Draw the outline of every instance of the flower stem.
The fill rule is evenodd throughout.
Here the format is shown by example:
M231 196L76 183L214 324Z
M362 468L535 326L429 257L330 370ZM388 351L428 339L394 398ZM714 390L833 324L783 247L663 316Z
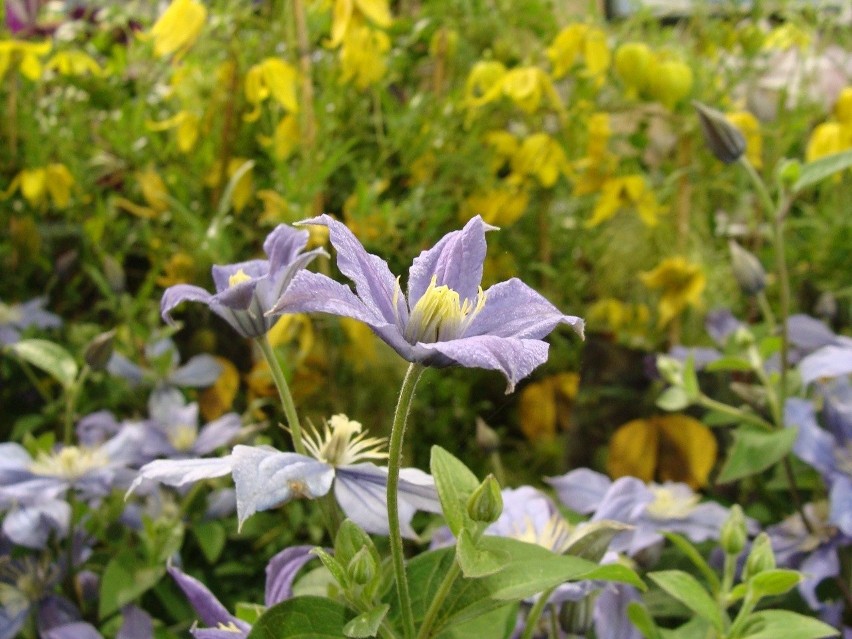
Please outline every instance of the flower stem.
M63 442L65 446L69 446L72 440L75 410L79 393L90 372L90 367L86 364L82 368L78 376L65 393L64 430Z
M413 362L409 366L402 384L395 412L389 444L388 477L387 484L387 500L389 539L393 565L403 622L403 636L408 639L414 636L414 622L410 595L405 570L403 549L399 518L398 496L399 473L402 460L402 446L406 424L416 386L424 367Z
M531 609L527 617L523 634L521 635L521 639L533 639L538 622L545 608L552 593L555 588L550 588L541 593L538 599Z
M268 364L277 388L290 431L295 451L305 456L306 452L303 442L301 427L290 390L280 364L274 352L266 334L264 334L255 340Z
M440 584L426 613L417 635L417 639L427 639L438 614L442 609L444 602L461 571L458 561L454 556L453 562Z

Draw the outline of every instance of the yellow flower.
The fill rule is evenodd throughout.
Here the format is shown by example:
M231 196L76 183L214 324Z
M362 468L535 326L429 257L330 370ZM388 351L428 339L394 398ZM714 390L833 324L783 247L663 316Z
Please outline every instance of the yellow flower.
M606 42L606 34L600 29L584 24L574 24L566 27L557 35L552 44L546 51L553 67L553 78L559 78L565 75L576 63L579 58L583 58L588 75L595 76L602 76L610 66L611 55Z
M363 90L379 81L384 75L386 71L386 62L384 54L390 49L390 39L384 32L365 26L354 26L349 29L344 37L340 53L340 59L342 71L341 82L353 82L358 89Z
M611 135L610 117L608 113L599 112L591 114L588 118L586 125L588 133L587 148L586 155L591 163L598 163L602 161L607 152L607 148Z
M518 138L510 132L502 130L494 130L485 134L484 139L484 144L494 152L494 156L489 163L492 173L497 173L517 154L519 147Z
M561 110L563 106L550 78L543 70L536 67L518 67L507 72L501 81L502 91L508 97L520 108L527 113L533 113L537 111L543 98L547 98L554 108Z
M707 484L709 474L715 464L718 446L712 432L698 420L681 414L672 414L630 421L618 428L610 440L607 467L609 474L613 477L634 476L646 481L665 481L684 482L694 488L699 488Z
M700 303L702 294L706 284L706 279L699 265L687 262L682 256L664 259L654 270L640 274L640 279L646 287L653 289L661 289L661 298L658 306L659 318L658 322L661 327L666 325L689 305L696 306Z
M834 107L834 114L836 119L844 125L852 126L852 86L847 86L840 93Z
M495 61L480 61L475 63L466 81L465 96L465 104L471 108L477 108L498 98L502 90L502 81L506 74L506 68L502 63Z
M115 197L112 203L132 214L145 219L155 219L169 208L169 194L166 186L162 179L154 169L150 168L136 172L136 179L147 206L140 205L122 197Z
M352 26L360 26L363 21L362 17L366 17L377 26L383 28L390 27L392 20L388 0L335 0L332 17L331 39L327 46L334 48L340 45Z
M811 39L811 34L807 31L791 22L787 22L782 25L772 30L767 36L763 44L764 48L769 49L778 49L785 50L795 47L803 51L810 45Z
M248 167L236 183L231 195L231 202L236 212L240 212L248 203L252 197L254 189L253 178L253 165ZM228 162L226 173L227 177L230 178L247 163L251 161L246 158L238 157L234 157ZM220 178L221 163L217 160L211 168L206 177L205 182L207 185L212 187L217 185Z
M52 45L50 41L38 42L29 42L14 40L0 41L0 81L13 65L17 65L21 74L29 80L36 81L41 77L42 69L41 58L49 53Z
M260 117L260 104L271 96L277 102L291 113L297 113L299 108L296 89L298 82L298 73L295 67L277 58L268 58L248 69L245 80L245 94L248 101L254 108L252 112L244 116L245 121L255 121Z
M230 410L239 389L240 382L238 369L231 361L222 357L214 356L222 371L214 384L202 391L199 395L199 407L205 421L212 421L220 417Z
M62 75L69 76L82 76L87 74L91 74L98 77L105 75L104 71L92 57L81 51L63 51L57 53L49 59L45 66L48 69L55 70Z
M579 375L575 373L559 373L530 384L525 387L519 396L519 419L522 432L532 442L553 441L558 430L568 430L572 404L579 389Z
M554 186L560 174L568 176L569 170L569 165L562 147L551 137L545 133L536 133L524 139L520 147L512 159L512 170L518 175L535 177L543 187L550 188Z
M646 44L639 42L626 42L616 49L614 64L616 72L627 87L629 97L635 97L647 87L649 80L649 73L653 63L653 55L650 49Z
M507 180L496 187L487 191L476 193L468 197L463 204L460 217L465 221L476 215L481 215L486 223L501 227L506 227L515 223L523 214L527 208L529 197L527 192L523 185L517 181Z
M178 284L194 282L196 271L194 258L189 254L181 252L173 253L163 268L163 274L157 278L156 283L164 288Z
M155 23L146 37L154 38L154 54L160 58L174 53L176 58L182 57L195 42L202 31L207 14L207 9L202 3L195 0L174 0Z
M4 199L10 197L17 189L31 206L40 208L47 204L48 199L59 209L66 209L70 203L71 189L76 182L65 164L53 163L42 167L21 170L13 179L7 190L3 195Z
M176 137L178 148L182 153L189 153L194 147L198 139L199 132L200 118L195 114L185 110L182 110L170 118L160 121L147 121L146 126L153 131L163 131L174 128L176 129Z
M657 218L661 210L652 190L648 186L643 176L638 174L609 178L603 183L600 196L594 208L592 216L586 223L587 228L593 227L611 218L622 208L634 207L642 220L647 226L653 226L657 224Z
M755 168L759 169L763 166L762 159L762 138L760 130L760 124L753 114L746 111L739 111L725 114L726 119L740 130L746 141L746 155L749 161Z
M814 130L811 135L807 145L805 157L806 161L810 162L826 156L841 152L848 146L848 136L847 129L840 122L826 122L818 125Z
M682 61L676 60L670 60L656 59L651 66L647 88L648 94L668 108L672 109L691 93L693 82L693 73L690 67Z

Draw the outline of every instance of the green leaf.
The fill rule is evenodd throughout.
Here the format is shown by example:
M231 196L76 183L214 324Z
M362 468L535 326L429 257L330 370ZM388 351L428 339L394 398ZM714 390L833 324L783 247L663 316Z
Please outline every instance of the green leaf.
M237 602L235 609L235 616L240 619L250 624L254 625L267 609L265 606L256 603L244 602Z
M481 547L474 542L469 530L462 530L458 538L456 549L456 557L464 577L474 578L487 576L495 573L505 567L509 560L509 555L501 550L492 551Z
M388 604L383 604L356 617L347 623L343 628L343 632L346 637L357 638L357 639L373 637L377 634L378 630L390 607Z
M190 528L206 560L210 564L214 564L220 556L225 546L227 535L225 528L221 522L215 521L204 521L193 524Z
M782 595L790 590L798 584L801 580L802 576L798 571L783 569L770 569L759 573L753 577L748 582L748 588L754 597L759 598Z
M312 551L329 571L340 587L346 590L350 587L349 579L345 569L336 558L320 547L316 547Z
M439 446L433 446L431 450L430 470L433 476L447 525L457 538L469 520L467 513L467 502L470 496L479 485L478 479L461 461Z
M247 639L340 639L344 634L343 629L354 615L342 604L327 598L310 596L304 596L286 600L268 609L253 626Z
M733 432L734 440L729 450L728 455L718 478L716 482L724 484L761 472L779 461L790 452L797 436L797 429L792 427L774 431L767 431L748 426L742 426Z
M797 193L806 188L813 185L834 174L844 170L852 166L852 150L847 150L842 152L823 157L817 160L804 164L801 168L799 176L792 188L793 193Z
M839 636L839 631L817 619L789 611L781 610L768 610L752 614L741 639L818 639Z
M627 608L627 617L640 632L648 639L662 639L660 632L655 623L652 617L645 606L637 602L631 602Z
M700 393L700 390L694 364L694 356L690 355L686 360L683 371L683 390L690 402L691 403L697 399Z
M682 603L699 616L711 622L720 633L723 629L723 621L718 605L704 587L691 575L685 572L677 570L651 572L647 576L670 595Z
M712 410L710 410L702 416L701 420L703 424L711 428L739 424L742 419L738 416L723 412Z
M698 551L687 539L676 533L670 532L663 532L664 536L686 556L700 572L710 585L712 592L715 593L719 591L720 583L717 575Z
M157 584L165 572L165 565L147 565L138 558L133 552L128 550L120 553L111 559L104 570L100 585L100 597L98 613L100 619L104 619Z
M579 557L595 562L599 562L605 554L612 539L620 533L633 528L620 522L608 520L601 520L594 522L589 522L575 530L569 539L565 554Z
M40 339L27 339L15 343L6 347L16 356L48 373L66 389L70 388L78 375L78 367L73 357L61 346L51 341Z
M505 639L511 636L517 621L519 604L514 602L503 606L461 624L454 623L437 637L440 639L481 639L485 637L492 639Z
M771 356L780 351L782 344L782 340L780 336L772 335L761 339L758 346L759 353L764 360L769 359Z
M691 401L686 391L681 387L669 387L660 394L656 401L656 405L662 409L668 411L678 411L682 410L690 405Z
M731 371L744 372L751 371L753 367L747 359L735 356L726 356L709 363L705 366L705 370L709 372L716 372Z

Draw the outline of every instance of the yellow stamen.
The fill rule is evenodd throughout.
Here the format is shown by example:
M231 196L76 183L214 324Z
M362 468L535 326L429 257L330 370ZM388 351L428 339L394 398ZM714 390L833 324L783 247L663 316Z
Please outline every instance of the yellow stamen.
M409 343L447 341L461 337L476 316L485 305L486 297L480 286L475 302L469 299L461 300L459 294L445 285L436 286L437 276L433 276L428 288L417 302L412 310L404 336Z
M248 275L240 268L238 271L230 276L228 282L230 287L237 285L246 281L250 281L252 278Z

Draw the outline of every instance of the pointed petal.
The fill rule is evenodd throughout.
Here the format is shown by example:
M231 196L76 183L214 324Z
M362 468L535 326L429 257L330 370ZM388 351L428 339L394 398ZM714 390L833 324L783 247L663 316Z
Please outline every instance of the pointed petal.
M299 454L283 452L263 448L238 445L233 450L233 473L237 496L238 518L240 525L250 516L256 512L272 508L298 497L314 498L324 495L330 490L335 474L334 469L329 465Z
M594 512L601 503L612 482L606 475L586 468L580 468L558 477L550 477L545 480L554 488L559 499L564 505L578 513L585 514Z
M268 313L278 301L291 283L296 274L305 269L310 262L320 255L328 256L324 249L316 249L297 256L287 264L282 266L278 271L271 271L269 277L260 279L256 293L264 313Z
M191 358L182 366L177 369L169 376L168 381L172 384L180 386L197 388L209 386L214 383L221 373L222 367L213 356L206 354L201 354Z
M293 596L293 583L298 572L303 566L316 557L312 552L314 545L300 545L287 548L272 557L266 567L265 606L270 607Z
M648 504L654 499L653 494L642 481L631 477L622 477L613 482L603 497L591 520L597 521L604 520L612 520L632 525L643 512Z
M357 464L338 468L334 489L336 498L345 514L353 521L370 534L389 535L386 496L387 475L371 464ZM416 538L416 532L409 526L416 509L405 501L400 493L398 504L401 536L412 539Z
M232 454L221 458L158 460L152 461L141 468L137 477L128 489L127 494L131 493L146 479L177 487L194 482L223 476L232 472L233 462Z
M310 235L308 231L297 229L285 224L279 224L267 237L264 242L263 247L270 260L270 271L274 272L293 261L306 246Z
M852 340L836 345L824 346L802 359L799 365L799 369L803 384L807 385L819 378L832 378L852 373Z
M299 223L328 226L329 238L337 253L337 264L340 271L354 283L358 296L374 315L380 316L389 324L404 325L407 320L407 310L404 297L397 281L389 269L387 263L376 255L368 253L361 243L345 225L325 214Z
M180 284L167 288L161 300L160 309L163 320L168 324L173 325L174 321L171 316L171 311L177 306L185 301L194 301L209 305L212 295L207 291L197 286L184 284Z
M199 455L203 455L208 454L218 448L229 444L240 432L242 425L239 415L233 413L229 413L209 423L201 429L193 446L193 452Z
M579 317L563 315L558 309L542 296L517 278L513 278L490 287L486 292L486 304L467 329L466 336L481 335L494 335L500 337L512 337L534 339L542 339L562 323L570 325L582 338L584 321Z
M840 529L846 536L852 536L852 479L848 475L838 474L833 481L830 492L830 510L829 521Z
M795 427L799 429L793 447L793 452L801 459L824 475L832 474L836 468L836 462L834 453L835 441L831 434L821 428L817 423L813 405L810 401L796 398L789 398L785 404L785 424L789 427Z
M68 624L57 626L41 634L43 639L103 639L103 637L91 624L84 622L73 622Z
M247 284L260 278L269 273L270 264L268 260L255 259L233 264L221 265L213 265L211 272L217 294L217 298L230 289L239 286L239 284L231 286L231 277L238 274L248 276L249 280L245 280L242 284Z
M8 511L3 518L2 527L3 533L14 543L27 548L40 549L44 548L52 532L60 538L67 536L71 513L70 505L66 502L59 500L51 500L36 505L28 506L21 506Z
M120 377L128 381L132 386L141 383L144 378L144 372L140 367L118 352L113 352L107 364L106 370L113 376Z
M122 611L123 621L122 625L115 639L151 639L153 636L153 623L149 613L134 605L129 605L124 607Z
M481 280L486 252L485 231L497 229L485 223L480 216L475 216L461 230L448 233L432 248L422 252L413 262L409 272L408 290L410 303L412 308L426 291L433 276L437 276L437 286L445 285L457 292L462 300L476 298Z
M170 566L166 569L184 593L192 607L206 626L216 626L220 624L227 625L232 622L240 629L249 629L248 624L234 617L228 611L202 582L173 566Z
M461 366L497 370L504 374L508 382L507 394L512 392L517 382L528 376L534 369L546 361L549 345L541 340L531 339L506 338L488 335L480 335L450 341L427 344L419 343L417 348L442 354L453 362Z

